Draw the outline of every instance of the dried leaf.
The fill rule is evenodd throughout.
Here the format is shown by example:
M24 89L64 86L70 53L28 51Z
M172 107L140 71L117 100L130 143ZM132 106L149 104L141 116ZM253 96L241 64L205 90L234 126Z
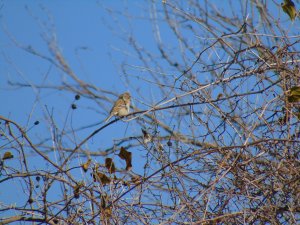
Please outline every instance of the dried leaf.
M288 15L293 22L295 18L296 18L297 14L297 13L294 2L291 0L284 0L284 3L281 3L281 6L283 10L287 15L288 13Z
M296 113L296 117L297 117L299 121L300 119L300 113Z
M299 102L300 100L300 96L288 96L288 102L292 103Z
M163 144L159 143L158 144L158 149L159 151L163 151L164 149L164 148Z
M290 91L291 92L290 95L300 95L300 87L299 86L295 86L291 88Z
M223 97L223 94L221 93L219 93L217 97L217 100Z
M131 185L129 181L127 181L123 180L123 184L122 182L123 186L131 188L130 187Z
M82 182L78 182L80 183L76 184L73 191L74 195L75 198L78 199L80 195L79 196L80 192L79 194L80 191L80 188L83 187L83 183Z
M86 163L82 164L81 166L84 171L84 172L88 172L87 171L90 165L92 160L90 159L88 159Z
M5 152L2 158L2 160L5 160L10 159L14 157L11 152Z
M106 203L107 199L108 198L106 194L101 194L101 198L100 196L101 200L101 207L102 209L106 207Z
M288 101L291 103L300 102L300 87L296 86L294 87L292 87L289 91Z
M136 184L140 183L141 179L141 176L137 175L136 176L132 176L131 179L132 183Z
M95 183L96 181L101 183L103 185L109 184L111 180L111 179L104 174L100 172L96 171L93 172L93 178Z
M101 197L101 206L100 204L101 210L101 220L102 220L104 224L109 224L108 221L111 217L112 213L112 211L111 207L106 207L107 205L108 200L109 202L109 196L105 194L102 194Z
M132 153L128 151L123 147L121 147L119 155L120 158L126 161L126 170L130 170L132 167Z
M105 167L108 169L109 173L115 173L116 170L115 165L112 159L113 158L106 158L105 161Z
M103 222L103 224L109 224L108 221L111 217L112 213L111 207L109 207L104 209L103 209L101 213L101 219Z

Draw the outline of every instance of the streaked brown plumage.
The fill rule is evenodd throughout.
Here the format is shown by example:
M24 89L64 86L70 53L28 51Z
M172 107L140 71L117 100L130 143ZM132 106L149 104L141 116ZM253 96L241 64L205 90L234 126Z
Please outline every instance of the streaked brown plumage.
M124 92L126 93L121 94L115 103L110 112L110 114L105 121L106 122L107 122L114 116L124 116L128 115L130 108L130 103L131 97L129 93L128 92Z

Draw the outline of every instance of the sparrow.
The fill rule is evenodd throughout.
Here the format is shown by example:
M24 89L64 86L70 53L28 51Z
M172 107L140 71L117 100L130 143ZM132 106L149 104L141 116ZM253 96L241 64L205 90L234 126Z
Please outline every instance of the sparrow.
M121 94L114 104L110 112L110 114L105 121L106 122L107 122L114 116L119 116L117 117L124 116L128 115L130 108L130 103L131 97L129 93L128 92L124 92L126 93Z

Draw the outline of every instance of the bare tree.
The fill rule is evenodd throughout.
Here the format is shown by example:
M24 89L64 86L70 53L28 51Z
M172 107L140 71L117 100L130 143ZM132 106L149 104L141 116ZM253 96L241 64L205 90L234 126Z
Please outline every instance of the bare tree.
M289 18L278 2L258 0L244 1L168 1L139 3L133 7L140 7L140 15L133 15L130 8L119 11L102 6L113 19L107 22L111 30L125 42L118 50L114 49L111 53L124 55L124 61L116 62L123 80L132 94L131 114L99 125L86 138L79 135L87 126L75 131L68 123L58 124L50 112L47 117L50 132L41 140L35 140L16 121L0 116L2 141L1 152L6 152L1 165L1 183L19 182L29 200L25 203L12 206L1 201L1 213L8 216L0 220L1 224L17 221L31 221L52 224L294 224L300 224L300 141L299 124L300 112L299 31L297 18ZM35 49L16 44L26 52L46 61L69 78L58 84L35 85L38 90L51 89L73 94L75 98L72 108L77 110L77 102L86 99L94 103L107 116L111 105L120 93L99 88L79 77L66 61L54 38L50 37L47 41L50 57L41 54ZM89 148L87 144L111 126L115 126L117 122L122 123L124 128L111 135L111 146L99 152ZM47 165L47 170L39 168L32 170L29 166L34 156ZM12 156L8 149L13 149L15 158L20 158L20 166L12 167L6 163ZM148 26L145 31L136 29L134 24L141 19ZM153 43L145 45L143 36L153 34ZM12 86L26 88L26 84L19 82L11 82ZM122 133L122 138L113 137ZM57 151L54 160L53 150ZM126 20L130 25L123 25ZM53 195L53 190L60 194Z

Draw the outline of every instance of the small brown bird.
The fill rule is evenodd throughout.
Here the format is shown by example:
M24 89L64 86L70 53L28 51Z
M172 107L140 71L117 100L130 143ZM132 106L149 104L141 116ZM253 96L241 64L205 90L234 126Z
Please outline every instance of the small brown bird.
M115 103L110 112L110 114L105 121L106 122L107 122L114 116L124 116L128 115L130 109L130 105L131 97L129 93L128 92L124 92L126 93L121 94Z

